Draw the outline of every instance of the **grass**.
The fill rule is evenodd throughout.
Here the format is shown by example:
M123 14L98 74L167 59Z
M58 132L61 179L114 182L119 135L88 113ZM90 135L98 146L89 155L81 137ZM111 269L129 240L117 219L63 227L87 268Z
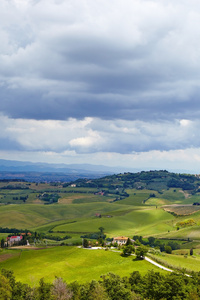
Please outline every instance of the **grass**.
M0 239L6 239L8 235L8 233L0 233Z
M158 237L170 238L177 239L185 239L200 240L200 211L197 212L192 214L193 215L187 216L180 216L175 218L174 221L174 226L176 229L176 224L177 224L188 219L192 219L195 223L193 226L189 226L184 228L179 227L181 228L179 230L175 230L159 235L158 233Z
M176 254L169 254L163 253L162 256L155 255L151 255L152 258L154 258L164 265L166 265L169 267L171 267L179 269L185 269L189 271L192 271L199 272L200 268L200 250L195 249L194 252L194 256L187 255L183 255L179 254L178 256L178 253L185 253L189 254L189 250L187 249L185 250L181 250L174 252Z
M145 189L141 190L131 189L127 189L126 191L129 195L129 197L117 203L122 203L128 205L137 205L141 206L146 205L157 206L175 204L184 204L193 203L191 199L192 198L186 198L183 192L179 191L179 189L172 189L164 190L160 193L154 190L149 190ZM155 194L155 198L153 197L149 198L151 194Z
M64 220L69 220L74 218L85 217L91 217L98 213L106 213L114 209L113 208L112 204L106 203L89 203L68 205L60 204L48 205L30 204L18 205L14 205L0 206L0 226L5 227L25 228L32 229L43 225L47 225L54 222Z
M179 189L177 189L171 188L167 190L163 190L159 197L163 199L167 200L167 202L166 204L172 203L170 204L181 204L185 202L186 201L187 203L187 198L186 198L184 193Z
M14 255L3 261L0 260L0 268L13 269L16 280L33 285L38 284L38 282L41 277L45 277L45 280L51 282L55 279L55 276L61 277L68 282L76 281L81 282L87 282L94 279L99 280L101 275L112 272L121 276L127 276L134 271L139 270L143 274L150 270L158 271L159 269L145 261L138 261L130 257L121 257L119 253L102 250L94 250L82 249L74 247L68 247L65 246L61 247L56 247L39 250L34 250L22 251L20 255L19 251L13 250ZM0 253L0 258L7 253L5 250L3 253Z
M13 227L21 229L37 230L46 232L54 227L54 231L92 232L96 231L100 226L104 227L107 234L111 237L118 235L126 235L131 236L135 234L146 235L154 234L162 232L166 232L169 230L173 230L173 224L174 217L161 209L149 208L142 209L142 208L133 210L133 206L121 205L114 203L89 203L65 205L64 204L46 205L27 204L21 205L9 205L0 207L0 226L5 227ZM105 216L113 213L113 217L110 218L106 217L98 218L94 217L96 213L100 213ZM75 223L68 223L71 221L78 221Z
M190 226L192 227L183 228L179 230L167 233L162 235L161 237L171 238L175 239L182 239L180 238L189 239L200 240L200 227L198 226Z
M166 205L168 201L164 199L160 198L156 198L152 197L148 199L145 203L147 205L155 206L159 206Z
M77 222L60 225L55 227L54 230L57 231L76 232L80 232L80 227L82 232L91 232L98 231L98 227L104 227L106 233L108 237L112 237L118 235L126 235L131 237L136 234L143 235L145 234L148 235L159 232L165 232L172 228L171 221L174 217L160 209L148 209L142 210L134 210L129 213L126 213L125 215L108 218L87 218L77 219Z
M83 233L99 231L99 227L104 227L107 238L122 235L132 237L137 234L145 237L152 236L170 239L189 239L188 244L181 243L181 251L188 251L191 247L200 248L200 210L189 216L175 216L163 210L161 205L184 204L192 203L199 200L200 195L189 196L178 189L171 189L159 192L152 190L140 190L132 189L126 190L131 196L116 202L112 202L113 196L107 197L93 194L97 189L89 188L75 188L69 187L65 188L43 184L32 183L29 190L22 191L18 190L2 190L0 200L6 202L16 196L29 194L29 198L25 204L16 204L0 206L0 226L5 227L23 229L47 233L49 229L53 231L52 235L61 236L69 235L73 238L63 241L68 244L82 241L80 237ZM131 257L123 258L119 254L108 251L96 251L64 246L60 247L46 248L42 250L17 251L13 250L0 252L0 267L6 267L14 270L17 280L34 285L42 276L51 282L56 276L60 276L69 282L76 280L80 282L85 282L94 279L99 279L102 274L113 272L122 276L128 275L135 270L145 273L149 269L159 270L145 261L135 261ZM180 265L186 269L199 270L200 264L200 254L196 253L196 258L192 257L185 258L184 255L167 255L160 257L167 263L179 267ZM55 192L59 189L61 197L58 204L44 205L43 201L37 200L39 193L46 191ZM178 206L174 208L182 214L198 209L196 206ZM194 220L193 226L177 229L177 223L190 218ZM8 234L0 234L0 238L6 238ZM94 217L97 213L101 214L102 218ZM149 198L150 194L157 196ZM52 245L56 241L49 241ZM63 233L57 231L64 231Z
M188 229L176 231L176 223L186 217L177 218L159 208L163 203L181 202L188 201L187 195L177 189L170 189L159 193L153 190L144 190L128 189L129 197L113 203L109 203L110 198L93 194L96 189L90 188L75 188L69 187L65 188L53 186L46 184L37 184L32 183L29 190L24 191L29 194L29 199L26 204L0 206L0 226L6 227L14 227L22 229L36 230L46 232L53 229L55 231L70 231L75 234L79 232L92 232L97 231L100 226L104 227L108 237L112 237L116 235L127 235L131 237L136 234L145 236L156 235L177 238L187 237L192 238L198 238L200 221L200 212L192 215L197 225ZM57 189L61 190L59 203L51 205L34 204L40 191L47 190L55 190ZM100 213L104 217L98 218L94 217L96 213ZM149 198L149 194L155 194L156 198ZM69 221L77 221L70 225ZM39 193L32 193L33 189ZM6 193L10 190L2 190ZM86 193L81 193L84 189ZM77 239L77 235L72 237ZM16 192L15 189L10 192Z
M119 201L116 203L122 203L127 205L140 206L145 204L144 201L148 199L149 195L152 193L154 193L154 191L146 190L139 190L133 189L129 189L125 191L129 194L129 197L124 199L124 200ZM157 193L156 191L155 193Z

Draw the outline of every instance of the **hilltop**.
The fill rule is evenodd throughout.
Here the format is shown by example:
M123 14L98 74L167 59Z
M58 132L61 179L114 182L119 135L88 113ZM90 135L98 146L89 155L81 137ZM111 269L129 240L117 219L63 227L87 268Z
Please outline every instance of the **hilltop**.
M155 190L159 192L171 188L179 188L190 191L190 193L196 193L200 191L199 189L200 181L200 177L196 175L186 174L182 174L172 173L165 170L161 170L159 171L145 171L134 173L129 172L122 174L106 176L105 177L88 181L87 179L79 179L74 182L78 187L94 187L101 188L99 187L111 188L134 189L143 190L141 189Z

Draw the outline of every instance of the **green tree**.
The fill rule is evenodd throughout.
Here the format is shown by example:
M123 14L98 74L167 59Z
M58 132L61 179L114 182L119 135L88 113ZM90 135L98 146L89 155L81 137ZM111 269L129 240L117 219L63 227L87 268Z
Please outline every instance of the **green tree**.
M100 237L104 239L106 238L106 235L104 233L105 228L103 227L99 227L100 233Z
M126 246L124 246L123 251L123 255L126 256L130 256L134 251L135 253L135 249L134 246L130 245Z
M162 289L160 289L160 294L164 296L161 297L168 299L192 299L187 297L187 295L191 288L192 291L194 289L190 287L189 289L190 283L190 278L188 278L185 276L184 276L181 274L169 273L171 274L167 274L164 279L164 284L162 285Z
M166 299L162 294L161 292L163 288L162 285L162 280L163 276L158 272L150 271L143 277L143 281L141 286L140 284L140 289L145 299L162 299L162 298Z
M81 296L81 285L76 281L73 282L68 285L68 286L71 290L73 294L73 300L77 300L82 299Z
M89 244L88 240L85 238L83 240L83 246L84 248L88 248Z
M10 286L13 288L14 287L16 282L15 283L15 279L14 274L12 270L8 270L3 268L2 270L1 268L1 274L9 280Z
M134 237L133 235L133 240L137 241L135 240L138 240L141 244L143 241L143 240L142 236L135 235Z
M143 281L141 274L140 275L139 271L135 271L132 273L131 274L129 278L129 282L131 286L131 290L132 290L137 293L141 292L141 290L140 286Z
M20 282L16 282L14 286L13 288L12 286L12 300L30 299L36 299L32 296L34 295L34 290L28 285Z
M143 259L148 251L148 248L146 246L142 245L138 247L137 247L136 251L136 255L137 259Z
M171 246L167 245L166 244L165 249L166 253L171 254L172 253L172 249Z
M7 300L11 299L12 293L12 289L10 285L9 279L4 276L0 274L0 299L3 300Z
M104 287L98 282L94 280L92 280L89 286L88 296L87 300L94 300L92 299L99 300L106 300L108 299L107 294Z
M104 242L103 238L101 236L98 240L98 244L104 246L105 243Z
M47 284L44 280L44 278L41 278L39 282L38 293L39 291L39 299L41 300L45 300L49 299L48 300L52 299L51 294L51 290L52 284L48 283Z
M135 246L140 246L141 244L141 243L137 238L134 243Z
M109 273L106 275L101 276L102 280L102 283L108 295L108 299L117 300L121 299L126 300L130 300L132 295L130 288L128 287L127 286L119 276L112 273Z
M129 237L126 243L126 246L131 245L132 245L132 243L130 239Z
M148 237L149 244L150 246L154 246L155 242L155 238L153 237Z
M100 227L99 226L100 233L103 234L105 229L106 228Z
M5 246L5 241L2 237L1 242L1 248L4 248Z

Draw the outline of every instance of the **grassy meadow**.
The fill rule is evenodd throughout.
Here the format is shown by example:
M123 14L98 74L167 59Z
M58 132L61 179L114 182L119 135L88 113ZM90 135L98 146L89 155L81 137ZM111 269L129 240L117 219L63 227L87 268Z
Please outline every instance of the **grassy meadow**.
M95 217L89 218L82 218L78 219L76 223L70 223L57 226L52 230L56 231L75 232L81 231L84 232L89 232L98 231L99 227L105 227L105 233L110 237L118 235L125 235L131 237L134 235L149 235L154 234L158 232L165 232L172 229L172 224L173 216L160 209L152 208L154 209L141 209L133 210L127 214L127 210L123 215L123 211L120 211L121 215L116 216L108 215L108 217L96 218Z
M151 180L141 189L143 182L141 178L137 188L133 182L120 181L123 175L115 176L111 181L110 177L105 178L103 185L100 178L97 185L88 186L84 181L84 186L71 187L60 184L36 183L12 183L12 188L8 189L10 183L0 183L0 227L23 229L58 237L72 236L64 241L67 245L71 245L82 241L81 235L98 232L100 227L103 227L107 238L123 235L131 238L136 235L146 238L152 236L157 238L176 241L181 244L182 251L194 247L197 251L200 247L200 206L191 205L200 200L200 194L176 188L164 188L163 181L160 188L156 190L156 183ZM122 276L128 275L135 270L146 273L149 269L159 270L145 261L136 261L131 257L123 258L118 253L100 250L88 250L67 246L34 250L4 250L0 252L0 268L5 267L13 270L17 279L32 285L36 284L41 277L46 277L51 282L56 276L60 276L69 282L76 280L80 282L84 282L99 278L103 274L113 272ZM167 255L160 257L169 263L191 269L191 265L195 264L192 270L200 270L200 255L196 252L195 257L186 258L182 255ZM58 194L58 203L43 202L42 195L46 194ZM48 244L61 244L58 242L48 237ZM6 238L8 234L0 233L0 238ZM26 201L20 200L23 196L28 196ZM178 227L179 222L187 225ZM194 220L187 223L188 218ZM126 173L127 177L132 175ZM153 188L148 190L147 186Z
M162 253L162 255L151 255L151 258L153 258L157 261L163 265L165 265L172 268L182 269L186 269L186 271L190 272L194 271L195 272L199 272L200 270L200 251L199 249L195 249L194 251L194 255L192 256L189 255L190 252L189 249L185 249L187 250L174 250L172 254Z
M76 281L81 282L88 282L94 279L99 280L101 275L112 272L121 276L127 276L134 271L138 270L143 274L147 272L147 270L153 270L158 271L158 268L145 261L141 261L135 260L135 257L124 257L120 256L120 252L116 252L101 250L97 250L83 249L75 247L64 246L62 247L55 247L38 250L5 250L0 253L0 268L13 269L16 279L33 286L38 284L38 282L41 277L45 277L46 281L51 282L56 278L54 276L61 277L68 282Z
M147 235L155 234L161 232L165 233L169 230L173 230L173 216L162 209L157 209L155 207L143 207L145 208L123 205L121 200L121 204L113 203L94 202L77 204L62 204L42 205L38 204L10 205L0 207L0 226L5 227L13 227L21 229L25 229L43 231L53 230L55 232L60 231L76 233L85 232L96 232L100 226L104 227L106 234L110 237L117 235L125 235L132 237L134 234ZM103 217L99 218L95 217L95 213L101 213Z

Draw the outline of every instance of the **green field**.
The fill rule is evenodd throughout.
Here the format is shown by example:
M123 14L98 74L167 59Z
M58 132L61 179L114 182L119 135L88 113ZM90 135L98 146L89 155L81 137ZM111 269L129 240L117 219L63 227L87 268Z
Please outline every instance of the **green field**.
M89 232L98 231L98 228L102 226L105 228L105 233L110 237L118 235L125 235L131 237L134 235L148 235L155 234L158 232L165 232L169 230L173 229L172 222L173 218L174 217L162 210L153 208L154 209L140 209L134 210L129 213L119 216L106 217L98 218L82 218L77 220L77 222L60 225L55 227L54 231L79 232Z
M102 225L110 238L116 235L126 235L131 237L135 234L146 235L155 234L161 232L166 232L173 229L173 221L174 217L170 214L161 209L151 208L137 208L133 209L131 205L129 208L125 205L114 203L104 203L101 202L97 203L71 204L68 205L60 204L55 204L46 206L42 205L31 205L27 204L21 205L0 206L0 226L15 227L20 229L39 230L47 231L53 228L53 231L80 232L94 232ZM95 213L102 213L102 218L96 218ZM74 223L70 223L73 221L77 221Z
M192 256L189 255L189 250L177 250L172 252L175 254L168 254L164 253L160 256L154 255L150 257L152 258L156 258L154 259L159 261L158 262L169 267L182 269L186 269L186 273L188 271L192 272L191 271L199 272L200 270L200 251L199 249L195 249L197 250L194 250L194 255Z
M0 226L5 227L27 228L29 229L62 220L69 220L74 218L78 218L83 216L87 217L91 217L95 215L95 213L101 212L102 213L106 213L113 210L113 206L108 203L103 203L99 203L79 204L66 205L62 204L42 205L37 204L9 205L0 207Z
M102 226L107 239L122 235L132 238L134 235L143 236L147 242L150 236L167 241L171 239L181 244L181 249L193 247L199 250L200 244L200 206L191 204L200 200L199 187L199 181L195 177L192 182L188 175L189 184L193 184L193 190L187 190L177 187L171 187L170 180L176 180L175 184L186 184L186 174L182 177L176 174L170 175L164 171L157 174L141 172L134 175L129 173L118 175L108 176L102 179L77 181L75 185L58 183L52 184L48 183L0 182L0 227L16 228L22 230L27 229L31 231L47 235L46 241L50 245L63 243L70 245L80 244L82 240L81 235L98 232ZM27 281L33 285L43 276L52 281L55 275L60 276L69 281L77 280L83 282L98 279L100 275L112 271L122 276L130 274L135 269L145 273L148 268L154 268L146 262L133 261L131 257L123 259L119 254L108 251L94 251L63 246L39 250L24 251L8 250L6 259L1 259L6 252L1 252L0 259L0 266L13 269L17 278L23 282ZM173 265L183 264L185 268L190 268L190 262L195 264L195 270L199 268L199 259L197 254L195 259L178 255L173 255L164 257ZM42 198L43 194L56 194L58 203L52 203ZM187 224L187 219L192 219L188 226L178 226L181 222ZM72 237L61 241L56 241L55 238L62 238L66 236ZM0 233L0 238L6 239L8 234ZM20 197L29 196L25 202ZM46 242L42 240L44 248ZM23 264L23 273L21 266Z
M134 190L126 190L131 194L128 198L115 202L110 203L106 201L102 201L94 202L94 195L89 194L88 200L85 200L86 194L82 195L77 204L58 203L49 205L33 204L22 204L4 205L0 206L0 226L5 227L14 227L20 229L36 230L40 232L47 232L52 229L55 234L59 231L70 232L73 238L71 242L79 239L82 232L96 232L101 225L104 228L108 238L118 235L125 235L130 237L137 235L147 236L152 235L159 237L176 238L186 238L199 239L200 227L200 211L191 215L195 222L194 226L186 228L181 228L178 232L175 224L189 217L185 216L176 217L160 208L161 203L170 200L162 199L160 193L158 198L150 198L144 203L142 203L152 191L138 191ZM178 195L180 199L184 197L183 193L177 192L170 190L163 193L167 199L171 195ZM102 214L102 218L97 218L94 216L98 213ZM75 198L80 197L79 193L75 194ZM72 197L71 193L67 193L68 197ZM102 196L96 196L103 200ZM80 203L89 201L88 203Z
M25 251L13 250L7 250L0 253L0 268L13 269L16 279L33 286L36 285L41 277L45 277L45 280L51 282L56 278L54 276L61 277L68 282L76 281L81 282L87 282L94 279L99 280L101 275L106 274L109 272L113 272L122 276L128 276L132 272L138 270L143 274L150 270L158 271L159 269L145 261L138 261L133 257L121 257L119 252L117 253L112 251L83 249L75 247L68 247L65 246L61 247L56 247L38 250L29 250ZM4 255L11 255L6 260L2 260L7 257Z

